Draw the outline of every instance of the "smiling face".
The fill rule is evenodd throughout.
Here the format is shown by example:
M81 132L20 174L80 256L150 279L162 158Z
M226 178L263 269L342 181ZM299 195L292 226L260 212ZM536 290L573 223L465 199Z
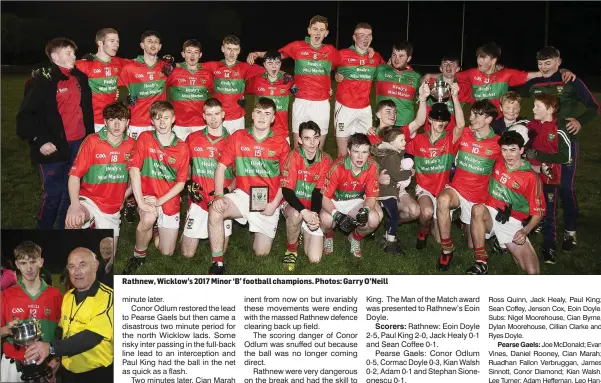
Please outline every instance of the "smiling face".
M269 130L275 119L275 110L272 108L268 108L262 109L264 108L255 107L252 113L252 117L254 126L257 131L262 132Z
M396 121L396 108L386 106L376 113L376 115L380 121L380 126L394 126L394 125Z
M410 60L411 60L411 56L408 56L406 51L404 50L400 50L393 49L392 52L391 59L391 63L393 68L399 70L405 69L405 68Z
M317 22L308 27L308 33L310 40L311 45L316 46L316 47L321 45L324 39L328 34L329 32L325 23L321 22Z
M175 120L175 116L173 112L169 110L165 110L152 117L151 122L158 134L163 135L170 134L173 124Z
M456 61L447 60L442 62L440 68L439 68L443 76L443 78L451 80L454 78L456 73L460 71L460 67Z
M489 126L492 121L492 117L488 116L482 112L476 111L477 112L471 111L470 112L470 127L472 131L478 131L484 129L488 126Z
M75 52L73 48L68 46L68 47L59 48L54 51L51 55L52 60L55 64L59 66L67 69L71 69L74 67L76 59Z
M539 70L542 74L544 78L551 77L554 73L558 71L561 64L561 58L555 57L556 58L551 58L543 60L538 60L537 65Z
M79 247L71 252L68 259L67 266L71 283L79 291L84 291L89 289L96 279L96 274L98 267L98 262L90 251Z

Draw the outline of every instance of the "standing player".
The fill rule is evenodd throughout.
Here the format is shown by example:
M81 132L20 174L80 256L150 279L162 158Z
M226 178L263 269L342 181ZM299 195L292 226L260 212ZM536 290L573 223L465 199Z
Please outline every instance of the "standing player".
M349 48L340 50L336 64L337 68L337 80L343 78L337 85L334 118L334 126L339 157L346 155L348 151L347 146L348 137L355 133L367 133L372 124L372 112L370 104L370 93L377 66L385 63L380 54L374 53L371 58L369 50L372 39L372 26L366 23L359 23L355 28L353 36L354 45Z
M473 266L467 270L467 274L478 275L488 274L488 258L485 246L485 239L492 235L496 236L502 248L506 248L510 251L520 268L530 274L539 274L539 263L534 249L528 239L528 234L537 227L545 212L541 181L532 169L529 163L521 158L524 151L524 139L518 132L508 131L503 134L498 142L501 149L503 159L496 161L488 187L488 196L485 204L474 205L471 212L471 234L473 239L475 256L476 260ZM524 226L523 222L531 216L529 223Z
M130 110L120 102L113 102L105 107L103 112L105 124L103 129L85 139L81 146L78 154L69 174L68 186L71 204L68 210L65 225L68 229L83 228L111 229L114 231L115 249L118 241L120 222L120 210L125 197L132 191L128 187L128 176L127 163L133 151L135 141L126 134L130 116Z
M230 134L245 127L244 93L247 80L258 74L263 72L264 68L252 68L249 63L237 61L241 49L240 40L236 36L228 35L223 40L221 50L224 55L224 60L213 62L208 62L203 64L204 68L213 74L214 88L213 97L217 98L221 103L225 112L225 119L224 126Z
M527 72L514 69L504 68L499 70L497 67L497 62L501 55L501 49L495 42L490 42L484 44L477 48L476 53L478 67L459 72L455 76L460 83L467 83L471 84L472 90L472 96L475 101L487 99L495 105L499 115L501 115L500 98L512 87L522 86L529 80L541 76L541 72ZM576 78L571 72L566 71L565 78ZM429 74L423 77L427 80L432 76L436 76L439 74Z
M185 40L181 54L184 59L184 63L179 64L168 77L166 81L167 90L171 104L173 105L177 119L173 131L179 139L184 140L190 133L201 130L206 124L202 114L203 106L208 97L208 92L213 90L213 80L212 73L205 69L199 61L202 55L201 50L201 44L196 40Z
M229 135L223 126L224 112L221 103L215 98L210 98L205 102L203 115L207 123L206 128L188 135L186 142L190 154L192 165L191 169L193 186L197 192L192 194L185 223L181 246L182 255L189 258L193 257L198 246L199 240L208 238L208 206L214 198L215 183L214 174L218 163L217 161L227 142ZM224 178L224 193L230 193L228 187L232 184L233 178L232 167L227 167ZM224 226L225 238L224 249L227 248L227 243L232 231L232 220L224 220Z
M266 70L263 74L253 77L247 84L246 93L271 99L276 103L276 112L275 121L272 129L275 135L280 135L284 137L289 141L288 115L290 94L296 91L291 82L286 80L286 77L291 75L280 72L281 64L281 54L276 51L267 51L263 57L263 65Z
M2 382L21 382L21 368L24 361L25 347L16 346L13 341L11 329L21 321L32 317L36 319L42 331L41 340L47 342L54 340L56 328L61 317L62 296L58 289L48 285L40 276L40 270L45 260L41 258L42 248L30 241L24 241L14 249L15 263L21 274L19 282L11 287L2 291L2 309L0 314L2 345L1 372ZM57 359L52 359L48 364L55 372L60 363Z
M440 244L436 212L437 206L436 199L448 182L452 165L458 150L458 142L463 132L465 121L459 98L460 86L455 82L451 86L451 98L454 104L456 124L451 132L447 127L451 119L451 114L444 103L432 104L428 116L430 131L419 134L407 144L407 152L413 155L417 182L416 189L416 198L420 209L418 237L416 247L419 251L427 247L427 237L431 230L436 240Z
M497 110L493 103L487 100L480 100L473 104L470 113L470 129L463 131L459 139L459 148L456 163L457 170L451 184L441 191L437 199L437 215L439 231L441 239L442 249L438 262L438 268L442 271L448 270L453 256L454 247L450 237L451 231L451 210L461 208L460 220L467 226L468 240L468 247L473 248L470 227L472 205L485 203L487 196L487 189L490 177L495 161L500 158L500 148L498 144L499 138L489 126L497 116Z
M223 263L224 239L224 220L235 219L242 224L249 223L249 230L255 233L253 245L253 250L256 256L265 256L269 254L276 233L279 216L279 208L282 198L282 191L280 185L280 168L289 153L289 146L283 136L275 136L271 128L275 118L276 106L273 100L262 97L257 100L252 113L253 126L247 130L240 130L231 135L218 160L219 162L215 171L215 199L209 209L209 236L213 261L208 274L222 274L226 271ZM236 190L224 196L224 180L226 168L235 163Z
M117 100L117 84L118 78L123 68L130 60L126 60L116 57L119 46L119 36L117 31L112 28L103 28L96 33L95 40L98 49L96 55L85 55L84 58L75 62L76 67L88 76L88 80L92 93L92 102L94 113L94 119L95 131L97 132L105 126L103 111L106 105Z
M439 69L441 70L441 75L437 77L431 77L429 81L430 88L432 88L437 80L443 80L450 85L456 82L459 86L459 93L458 97L462 107L463 107L465 103L472 103L471 94L471 85L466 82L458 82L455 76L461 69L459 59L455 56L443 56ZM452 133L455 126L455 109L452 97L450 97L444 102L450 114L450 120L446 126L447 132ZM439 101L430 96L427 102L427 114L429 114L433 104ZM431 128L429 119L427 119L424 128L427 133Z
M370 150L370 143L366 134L357 133L350 136L348 142L348 154L335 160L328 172L322 191L323 196L322 209L320 213L321 227L325 237L324 244L324 254L331 254L333 250L333 231L337 224L344 230L352 232L348 236L351 254L358 258L362 257L361 240L367 235L375 231L383 218L383 212L376 200L379 192L378 175L378 164L369 156ZM347 225L349 218L356 225ZM357 222L360 226L356 226Z
M535 78L528 82L524 88L529 91L532 96L543 93L553 94L559 97L561 106L558 113L558 128L569 133L572 157L570 163L562 165L561 185L559 191L562 204L565 231L562 246L563 250L570 251L578 244L576 235L578 214L578 207L575 189L575 176L579 155L579 146L577 135L583 125L587 124L597 115L601 114L601 107L595 98L583 82L579 79L565 83L561 81L564 76L559 68L561 61L559 50L551 46L547 46L538 51L536 56L538 68L542 73L541 77ZM576 115L579 102L587 108L582 114Z
M283 168L281 182L282 192L285 202L282 206L282 212L286 220L287 248L283 262L289 271L294 271L297 257L298 240L302 227L304 235L304 251L310 263L320 263L323 251L323 233L320 228L319 214L321 210L322 200L321 190L332 161L331 156L319 149L320 128L314 121L302 122L299 128L300 140L299 147L293 150L288 156Z
M136 241L133 254L124 270L123 274L133 274L138 268L144 264L148 245L152 237L153 224L157 221L160 241L159 250L162 254L171 256L175 250L179 226L180 194L188 177L188 169L190 161L189 151L185 143L178 139L171 130L176 118L172 105L165 101L157 101L149 108L154 130L142 133L138 138L129 167L132 188L138 207L140 219L136 232Z
M128 135L135 139L144 131L153 129L149 115L149 108L155 101L166 100L165 84L167 75L169 71L163 62L159 61L158 54L161 48L161 42L159 32L149 30L144 32L141 37L140 46L144 53L128 64L124 66L118 80L118 86L123 86L128 88L128 100L131 112L131 119L128 131Z
M382 64L377 67L375 79L376 85L376 103L386 99L390 99L395 103L397 112L396 123L399 125L405 125L414 120L415 116L414 104L417 97L421 76L408 65L412 58L413 48L411 44L407 41L399 43L395 43L392 48L391 65Z
M307 31L309 35L305 40L292 42L279 50L283 58L291 58L295 60L295 75L294 80L299 89L293 104L292 117L292 123L293 139L295 146L300 142L298 130L301 123L311 120L318 124L321 130L320 143L320 149L323 149L329 127L330 113L330 105L329 98L332 92L330 74L337 55L337 50L331 44L321 44L329 32L327 18L318 15L311 18ZM252 65L257 57L262 57L266 52L253 52L248 55L247 61Z

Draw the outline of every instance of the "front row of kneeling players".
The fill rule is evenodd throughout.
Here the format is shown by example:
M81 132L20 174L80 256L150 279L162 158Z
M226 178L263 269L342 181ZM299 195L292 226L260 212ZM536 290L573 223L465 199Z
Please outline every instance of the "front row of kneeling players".
M463 221L472 235L477 262L467 273L487 274L484 235L496 234L501 244L512 253L521 267L529 273L538 273L538 259L526 236L539 222L544 212L544 203L539 179L522 156L525 138L517 132L506 132L500 140L490 129L490 123L496 116L496 108L485 100L475 103L470 114L470 129L464 130L465 122L457 96L457 86L451 88L457 122L451 132L444 131L450 117L447 108L433 107L428 117L430 128L428 132L415 135L426 119L426 100L430 92L426 84L420 88L419 109L415 120L399 129L386 126L371 130L368 135L356 134L348 139L349 154L334 161L319 148L320 128L312 121L301 124L299 131L300 147L291 152L284 136L275 134L271 129L276 109L272 100L259 98L252 113L253 126L229 136L223 126L223 110L218 99L208 99L203 109L207 128L189 135L184 143L171 131L175 118L172 106L164 101L155 102L150 110L154 130L142 133L136 143L125 134L130 115L128 108L118 102L110 104L104 110L105 128L85 140L70 174L69 187L71 202L66 222L68 227L95 227L119 230L119 209L124 198L134 193L140 214L133 255L124 270L125 274L135 273L144 263L154 224L158 223L159 249L163 255L172 255L178 240L180 195L187 183L190 201L182 238L182 254L187 257L193 257L200 239L209 238L212 255L210 274L224 274L223 254L232 231L232 219L249 226L254 235L253 251L258 256L269 255L281 211L286 219L287 249L283 262L291 271L295 267L300 230L304 232L304 251L311 263L319 262L323 254L333 252L333 231L336 226L347 232L352 256L361 257L361 239L376 230L384 216L380 202L389 216L385 240L388 251L400 252L396 240L397 225L419 217L418 245L425 247L426 236L432 231L444 249L438 262L440 270L447 270L454 248L450 241L451 209L461 208ZM414 157L417 178L416 201L403 188L408 172L396 171L405 150ZM390 174L390 182L383 181L378 165L370 154L370 143L373 155ZM452 183L447 185L452 164L457 155L457 171ZM522 220L530 216L530 223L522 228Z

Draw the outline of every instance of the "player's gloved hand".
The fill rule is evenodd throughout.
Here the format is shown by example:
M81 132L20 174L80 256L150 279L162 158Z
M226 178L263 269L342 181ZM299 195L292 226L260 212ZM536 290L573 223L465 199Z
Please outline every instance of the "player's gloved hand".
M335 212L333 217L339 228L345 232L349 233L356 229L358 225L357 221L353 218L345 214L339 212Z
M197 183L192 180L188 180L185 184L185 187L188 193L188 195L191 201L195 203L200 203L203 199L201 192L202 191L202 187Z
M85 54L82 58L83 60L90 61L94 61L94 56L90 53Z
M130 94L127 98L128 104L130 106L135 106L135 105L137 101L137 97Z
M299 89L298 88L295 83L290 89L290 93L296 97L297 94Z
M367 223L369 215L369 211L370 211L368 207L362 207L358 212L355 218L357 222L358 226L365 226Z
M542 163L541 166L541 173L547 177L552 180L553 179L553 175L552 168L545 163Z
M170 55L166 55L161 58L164 62L161 71L165 76L169 76L173 71L174 70L176 65L175 63L175 59Z
M288 73L284 73L283 78L283 83L286 84L291 83L293 81L293 77L292 75Z
M504 209L497 208L498 213L495 218L496 221L502 223L500 224L504 224L508 222L511 214L512 209L511 205L506 205Z
M243 95L241 98L237 100L237 104L242 108L245 108L246 102L245 98L244 97Z
M531 148L532 149L528 149L525 154L527 159L532 159L536 158L537 154L537 152L536 150Z

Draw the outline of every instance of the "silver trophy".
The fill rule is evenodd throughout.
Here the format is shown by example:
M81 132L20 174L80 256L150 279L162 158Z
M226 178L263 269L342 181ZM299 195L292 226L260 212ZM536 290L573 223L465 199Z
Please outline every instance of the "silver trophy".
M39 323L35 318L31 318L22 321L12 328L12 336L14 344L27 348L35 342L41 339L42 333ZM37 360L25 360L23 364L21 380L25 382L33 382L52 374L51 370L46 363L43 363L38 366L36 364Z
M442 79L437 79L431 88L430 94L438 101L436 102L442 103L444 100L449 98L451 94L451 87L447 82Z

